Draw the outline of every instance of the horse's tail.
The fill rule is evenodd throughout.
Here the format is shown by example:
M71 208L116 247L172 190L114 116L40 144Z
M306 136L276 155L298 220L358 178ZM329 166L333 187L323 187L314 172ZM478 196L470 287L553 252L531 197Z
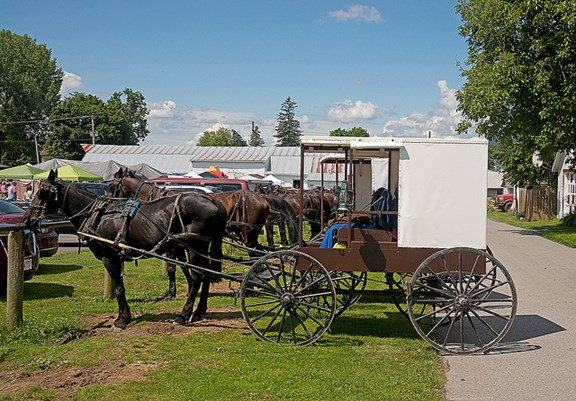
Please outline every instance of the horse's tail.
M298 240L298 229L297 218L292 208L288 202L284 199L280 197L276 196L268 196L268 199L272 208L279 214L282 216L287 224L288 230L288 234L290 242L290 246L296 244Z
M220 226L216 232L216 235L213 236L210 242L209 254L210 258L210 269L215 272L222 272L223 249L223 238L225 234L226 230L227 218L227 212L222 203L214 199L213 200L214 204L216 205L219 211L220 218L218 219L220 220L218 225ZM215 275L212 281L220 281L221 279L220 275Z
M298 240L298 227L297 218L294 213L292 208L286 200L280 198L280 205L282 209L282 213L286 218L288 229L288 233L291 245L295 245Z

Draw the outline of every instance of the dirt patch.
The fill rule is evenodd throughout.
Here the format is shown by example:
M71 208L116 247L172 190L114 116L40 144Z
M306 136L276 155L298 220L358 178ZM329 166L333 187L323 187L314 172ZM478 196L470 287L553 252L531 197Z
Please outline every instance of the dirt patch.
M18 393L26 390L31 387L37 387L47 390L51 389L56 391L61 395L54 400L66 400L78 393L83 387L98 385L107 385L129 381L145 380L145 373L159 366L155 363L135 362L129 365L108 363L104 362L94 366L89 366L42 370L40 371L28 372L22 369L0 373L0 393Z
M79 338L102 335L115 335L124 338L155 335L162 336L170 335L181 336L185 336L196 333L211 333L226 330L237 329L248 329L240 311L234 308L210 308L201 321L189 322L184 325L179 325L174 323L175 313L147 314L133 314L133 322L124 330L114 329L113 325L116 315L109 314L94 316L88 318L88 329L81 333L72 334L68 337L60 339L60 343L65 343L73 340Z
M7 364L0 365L0 393L11 394L20 393L32 387L37 387L46 390L54 390L60 395L54 400L66 400L75 395L83 388L88 386L117 384L127 381L137 381L146 380L146 372L162 367L166 362L154 362L150 363L138 362L127 364L116 362L100 361L98 365L66 368L51 367L44 370L28 371L24 368L9 370ZM114 330L112 325L116 316L111 314L98 315L87 318L88 323L86 331L70 334L58 340L62 344L84 338L94 336L116 336L124 339L129 338L159 336L176 336L181 337L206 333L211 333L227 330L248 330L240 311L235 308L211 308L203 320L185 325L173 324L174 314L133 315L133 322L124 330Z

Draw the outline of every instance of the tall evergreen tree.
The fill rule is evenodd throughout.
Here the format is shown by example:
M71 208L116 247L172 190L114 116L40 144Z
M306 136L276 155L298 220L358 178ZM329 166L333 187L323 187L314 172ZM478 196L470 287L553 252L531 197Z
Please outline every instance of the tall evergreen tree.
M273 136L279 140L276 146L284 147L289 146L300 146L300 139L302 131L300 128L300 122L296 120L294 111L297 105L289 96L282 104L280 113L278 115L278 124L275 128L277 134Z
M263 139L261 138L260 133L259 127L252 122L252 129L250 138L249 145L254 147L263 146L265 143Z

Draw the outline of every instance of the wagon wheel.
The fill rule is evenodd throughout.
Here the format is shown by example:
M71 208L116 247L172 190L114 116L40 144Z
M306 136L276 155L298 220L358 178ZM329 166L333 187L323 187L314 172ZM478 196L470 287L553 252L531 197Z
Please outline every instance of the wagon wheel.
M337 303L335 316L339 316L348 308L357 302L362 296L359 292L365 289L367 281L367 272L331 272L331 277L335 287L337 296L336 301Z
M515 286L508 272L498 260L485 251L469 248L451 248L437 252L426 259L417 269L409 286L407 300L409 317L418 334L431 345L442 352L460 354L486 351L501 340L509 330L515 317L517 306L517 298ZM426 311L422 314L417 313L422 307Z
M242 313L248 325L254 334L263 341L297 345L308 345L318 340L328 329L335 315L336 307L336 291L329 272L313 257L297 251L286 250L271 253L258 260L245 275L240 288L240 297Z

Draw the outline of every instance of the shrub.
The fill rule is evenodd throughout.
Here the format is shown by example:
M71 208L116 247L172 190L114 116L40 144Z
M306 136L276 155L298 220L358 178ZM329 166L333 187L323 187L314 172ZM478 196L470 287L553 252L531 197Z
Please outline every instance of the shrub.
M576 226L576 213L570 213L562 218L562 224L569 227L573 227Z

